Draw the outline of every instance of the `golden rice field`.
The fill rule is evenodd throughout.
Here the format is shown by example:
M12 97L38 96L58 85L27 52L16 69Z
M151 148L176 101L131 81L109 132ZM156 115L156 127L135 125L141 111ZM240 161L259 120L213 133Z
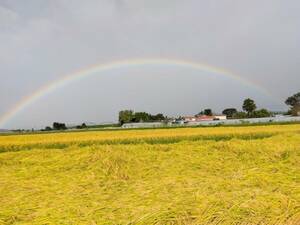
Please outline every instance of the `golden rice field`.
M98 131L0 136L0 224L37 224L81 224L85 225L106 224L272 224L300 224L300 125L281 125L246 127L195 128Z

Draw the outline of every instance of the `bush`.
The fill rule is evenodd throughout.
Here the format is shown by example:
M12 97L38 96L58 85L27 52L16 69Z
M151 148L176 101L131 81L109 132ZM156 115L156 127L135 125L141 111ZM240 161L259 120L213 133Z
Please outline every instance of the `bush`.
M237 119L241 119L248 118L248 117L247 113L243 112L236 112L238 113L234 114L234 118Z
M259 109L261 110L257 110L252 113L251 117L255 118L259 118L270 117L272 115L268 110L264 109Z

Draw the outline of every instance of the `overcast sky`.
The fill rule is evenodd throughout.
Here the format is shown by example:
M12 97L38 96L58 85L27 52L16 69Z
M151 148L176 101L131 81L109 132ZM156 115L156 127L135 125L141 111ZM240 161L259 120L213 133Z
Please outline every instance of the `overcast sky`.
M118 111L125 108L154 113L162 112L168 115L194 114L208 107L219 113L225 107L241 108L242 100L247 97L253 97L260 107L266 107L273 110L285 110L284 98L300 90L300 0L208 0L66 0L36 1L0 0L0 118L25 96L29 95L40 87L65 75L94 64L134 58L174 58L203 63L233 71L240 76L265 88L273 97L268 96L256 89L226 77L176 66L148 66L123 68L98 74L68 85L38 100L19 113L6 124L7 128L28 127L42 127L56 121L71 123L116 121Z

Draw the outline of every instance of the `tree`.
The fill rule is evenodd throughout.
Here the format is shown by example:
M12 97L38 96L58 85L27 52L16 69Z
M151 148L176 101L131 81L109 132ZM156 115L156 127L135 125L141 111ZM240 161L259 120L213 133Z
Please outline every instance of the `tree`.
M53 129L56 130L66 130L67 128L65 124L66 123L62 123L54 122L53 125Z
M45 131L51 131L53 129L49 126L46 126L45 129Z
M256 108L257 108L255 103L254 100L253 100L249 98L248 98L244 100L243 106L243 110L247 112L248 116L256 110Z
M233 108L226 108L228 109L224 109L222 113L225 115L229 118L233 118L234 115L238 112L237 109Z
M300 92L299 92L295 94L294 95L287 98L285 102L285 103L291 107L291 110L290 111L293 116L297 116L300 115Z
M205 109L204 111L204 115L211 116L212 116L212 110L210 109Z
M212 116L212 110L210 109L205 109L203 110L196 115L196 116L203 115Z
M243 119L248 117L246 113L244 112L237 112L234 116L234 118L239 119Z
M300 116L300 105L295 105L291 110L292 117L293 116Z
M145 112L136 112L136 114L135 112L131 122L146 122L150 121L151 115Z
M153 122L154 121L161 121L165 120L165 116L161 113L158 114L150 116L153 118L151 118Z
M295 105L300 105L300 92L299 92L295 94L294 95L287 98L285 102L286 104L292 107L297 106Z
M76 126L76 129L86 129L87 127L88 126L84 123L83 123L80 125Z
M272 114L266 109L259 109L261 110L257 110L253 112L252 116L256 118L270 117Z
M119 122L122 126L124 123L135 122L146 122L157 121L161 121L165 120L165 118L163 114L161 113L154 115L152 115L146 112L137 112L135 113L131 110L124 110L119 112Z
M126 123L132 122L132 121L134 117L134 115L133 110L122 110L124 111L120 111L119 114L119 122L122 126L125 122Z

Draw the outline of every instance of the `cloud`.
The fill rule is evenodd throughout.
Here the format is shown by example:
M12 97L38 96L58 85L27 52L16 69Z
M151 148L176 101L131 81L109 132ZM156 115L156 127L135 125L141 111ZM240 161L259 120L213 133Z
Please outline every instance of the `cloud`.
M6 30L13 26L18 22L19 16L16 12L10 9L3 7L0 6L0 29L2 30Z
M269 0L235 1L231 0L219 1L189 0L185 1L173 0L160 1L136 0L97 0L83 1L79 0L27 1L3 0L0 4L0 76L1 80L0 89L0 115L6 111L19 99L31 93L42 85L59 78L64 75L96 63L102 63L122 59L156 57L177 58L202 62L234 71L247 79L260 84L270 91L275 97L282 100L286 97L299 89L300 83L299 75L300 25L300 3L296 0L291 0L288 4L279 0ZM271 105L265 99L265 104L274 109L284 109L284 104L279 106L275 104ZM171 91L171 87L159 91L166 94ZM229 99L219 104L225 105L232 104ZM149 73L148 68L140 71L141 75ZM204 93L214 88L210 86L203 89ZM188 104L181 106L187 110L192 108ZM190 71L182 72L182 76L187 76ZM59 110L54 112L58 115L65 113ZM125 77L130 71L123 70ZM160 110L157 104L153 110ZM129 82L135 81L128 76ZM188 91L182 89L182 94ZM67 97L62 101L68 101ZM79 116L81 111L76 112ZM30 107L27 112L31 112Z

